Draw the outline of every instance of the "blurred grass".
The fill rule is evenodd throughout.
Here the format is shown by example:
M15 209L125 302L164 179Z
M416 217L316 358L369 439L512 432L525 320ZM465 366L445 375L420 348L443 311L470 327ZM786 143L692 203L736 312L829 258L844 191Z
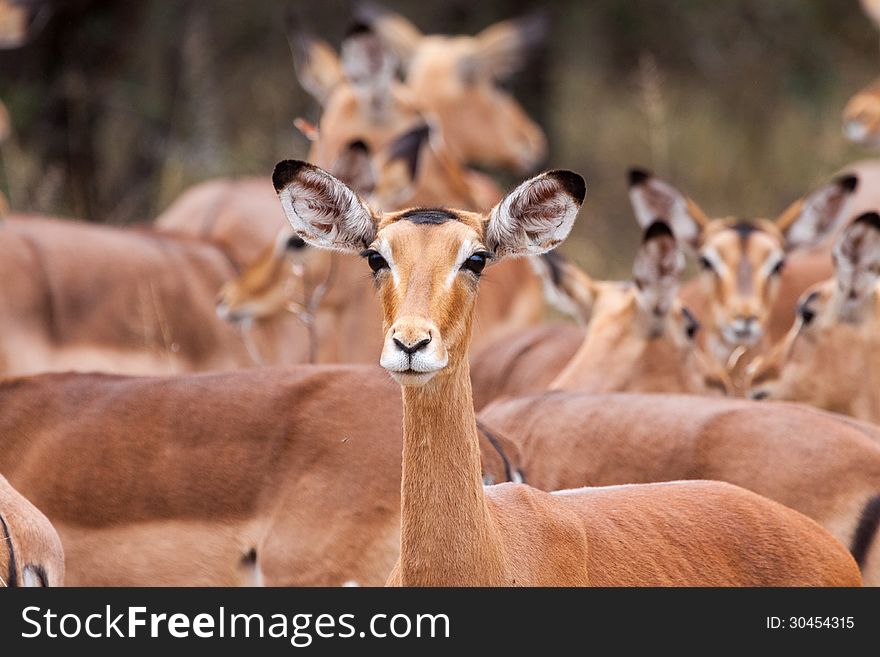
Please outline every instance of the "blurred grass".
M551 141L551 165L582 171L589 185L587 207L564 251L598 277L628 277L639 234L628 205L624 173L630 165L648 166L693 197L711 215L774 216L794 199L849 162L871 154L844 142L839 115L848 97L880 72L879 37L854 0L664 0L607 0L552 2L439 0L429 3L400 0L386 2L429 32L476 32L494 21L542 6L550 13L553 27L549 42L512 86L517 96L546 129ZM225 0L150 0L120 5L109 0L72 0L61 4L44 31L25 49L0 53L0 97L9 107L16 136L2 147L2 186L15 208L120 223L152 218L190 184L216 175L267 175L277 159L305 156L307 145L291 126L294 116L317 118L319 110L295 82L283 24L286 3ZM353 3L342 0L291 3L307 26L337 46L346 28Z

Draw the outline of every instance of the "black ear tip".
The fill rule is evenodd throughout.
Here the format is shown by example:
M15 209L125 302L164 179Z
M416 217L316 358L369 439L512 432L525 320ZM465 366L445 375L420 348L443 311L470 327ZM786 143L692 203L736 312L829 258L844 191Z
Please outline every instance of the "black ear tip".
M574 172L567 170L553 170L547 172L545 175L553 178L559 182L566 191L579 205L583 203L586 193L586 183L582 176Z
M643 243L662 237L670 238L674 240L674 233L668 224L664 221L658 219L651 223L645 231L643 237Z
M649 179L651 178L651 173L647 170L639 168L631 168L628 172L628 180L631 187L643 184Z
M345 39L365 35L369 35L373 33L372 27L364 20L356 20L350 24L345 34Z
M852 223L853 225L860 224L868 226L876 230L880 231L880 214L874 211L868 212L859 215Z
M859 180L857 175L852 174L848 174L839 177L836 182L843 189L849 192L855 191L858 185Z
M287 186L303 168L312 168L312 165L299 160L284 160L276 164L272 175L272 179L275 190L279 192Z

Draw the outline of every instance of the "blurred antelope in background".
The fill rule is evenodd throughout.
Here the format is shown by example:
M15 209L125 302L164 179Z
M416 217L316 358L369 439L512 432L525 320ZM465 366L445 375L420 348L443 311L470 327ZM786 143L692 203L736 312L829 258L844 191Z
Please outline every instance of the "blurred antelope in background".
M880 428L801 405L730 399L713 399L679 395L597 394L574 392L554 392L498 401L479 413L480 424L515 443L526 482L544 490L697 479L708 479L733 483L803 513L823 526L848 548L859 565L866 585L880 585Z
M810 254L800 262L793 252L817 245L844 225L850 207L849 202L859 183L859 177L853 174L842 175L789 206L774 222L764 219L710 219L693 201L667 183L642 170L634 169L629 173L631 202L638 222L644 227L660 218L670 225L678 241L696 257L702 270L698 278L683 289L682 299L705 327L702 337L707 350L718 363L728 369L737 391L741 390L744 367L767 347L767 335L780 330L774 326L778 321L789 327L787 309L792 291L800 292L824 273L827 265L814 266L815 258L824 263L824 257ZM783 279L786 283L785 296L781 291ZM782 307L778 315L773 310L778 306Z
M403 16L372 5L365 5L360 14L388 43L402 65L407 85L439 122L446 143L455 159L460 162L505 168L522 174L531 172L541 164L547 155L546 137L512 96L499 88L498 82L511 76L521 68L529 51L544 39L547 27L543 17L536 15L502 21L487 28L475 36L425 35Z
M578 318L586 328L554 323L528 328L495 341L474 352L471 359L476 408L480 409L495 398L550 390L577 390L594 393L611 392L680 392L698 394L725 392L730 384L723 369L714 365L695 342L700 325L677 298L685 258L666 223L656 221L646 229L634 262L633 281L595 281L574 264L559 258L546 258L537 262L544 270L548 296L561 310Z
M804 294L798 306L798 318L788 334L751 368L750 395L757 399L782 399L802 402L880 424L880 215L871 211L857 217L838 238L834 250L834 277L816 286Z

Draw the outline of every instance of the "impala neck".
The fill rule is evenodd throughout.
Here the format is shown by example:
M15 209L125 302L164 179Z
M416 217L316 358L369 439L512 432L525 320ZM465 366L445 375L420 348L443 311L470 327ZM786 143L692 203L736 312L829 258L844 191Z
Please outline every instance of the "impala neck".
M401 532L401 550L398 573L404 586L503 584L505 569L494 526L483 492L479 446L467 358L459 364L447 366L447 370L423 387L403 387L403 454Z

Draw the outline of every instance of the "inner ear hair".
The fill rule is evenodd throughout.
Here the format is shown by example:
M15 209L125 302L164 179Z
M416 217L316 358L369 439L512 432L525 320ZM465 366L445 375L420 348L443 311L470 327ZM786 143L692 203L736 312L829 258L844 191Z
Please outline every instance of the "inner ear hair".
M376 222L371 210L352 189L329 173L309 163L297 160L285 160L276 165L272 178L284 212L294 232L307 242L319 247L350 252L359 252L375 238Z
M556 247L568 236L586 193L586 185L581 175L565 170L552 170L539 175L524 182L506 196L489 214L486 226L486 246L498 257L513 255L539 255Z

